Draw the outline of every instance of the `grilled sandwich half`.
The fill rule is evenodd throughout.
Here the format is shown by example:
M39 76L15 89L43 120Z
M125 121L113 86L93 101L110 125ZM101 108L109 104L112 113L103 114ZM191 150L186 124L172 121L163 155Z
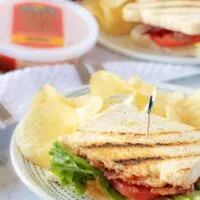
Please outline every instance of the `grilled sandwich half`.
M152 114L151 120L150 133L146 136L147 128L147 114L136 110L133 106L120 104L112 107L107 111L103 113L80 128L79 132L73 135L66 136L59 138L62 143L70 147L76 155L80 156L87 159L91 165L104 171L106 177L110 180L119 179L135 185L151 187L151 191L155 194L168 195L183 193L191 190L194 184L200 176L200 131L196 130L190 126L178 123L168 121L165 119Z

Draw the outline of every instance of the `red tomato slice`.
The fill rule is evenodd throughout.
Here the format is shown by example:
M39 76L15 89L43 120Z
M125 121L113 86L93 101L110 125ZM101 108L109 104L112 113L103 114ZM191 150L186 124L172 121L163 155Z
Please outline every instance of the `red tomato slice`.
M154 200L158 198L160 196L151 193L151 188L146 188L148 187L142 186L132 185L119 179L115 179L117 180L112 180L111 183L115 189L119 191L121 194L131 199L136 200Z
M189 35L181 34L183 33L174 32L166 30L161 30L157 31L148 33L153 41L158 45L162 47L167 47L171 48L180 47L193 44L200 42L200 35L191 36Z

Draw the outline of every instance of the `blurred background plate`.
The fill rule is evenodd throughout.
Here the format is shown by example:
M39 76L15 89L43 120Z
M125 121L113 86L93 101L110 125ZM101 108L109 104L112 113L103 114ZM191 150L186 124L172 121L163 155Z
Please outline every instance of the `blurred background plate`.
M110 36L102 32L101 31L99 39L99 43L103 46L111 50L126 56L128 56L135 59L140 59L144 60L160 62L178 64L184 64L199 65L200 63L200 58L194 57L181 57L168 55L164 53L151 50L140 47L134 44L130 37L128 36Z

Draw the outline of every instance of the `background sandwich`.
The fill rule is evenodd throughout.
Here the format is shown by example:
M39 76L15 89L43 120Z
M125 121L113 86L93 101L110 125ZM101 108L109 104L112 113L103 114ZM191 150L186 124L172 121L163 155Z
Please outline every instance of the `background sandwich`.
M169 0L165 1L155 0L139 0L139 1L125 5L123 10L123 14L125 21L130 22L138 23L132 31L131 36L134 42L142 46L152 48L158 48L159 50L163 50L175 55L190 56L200 56L200 0Z

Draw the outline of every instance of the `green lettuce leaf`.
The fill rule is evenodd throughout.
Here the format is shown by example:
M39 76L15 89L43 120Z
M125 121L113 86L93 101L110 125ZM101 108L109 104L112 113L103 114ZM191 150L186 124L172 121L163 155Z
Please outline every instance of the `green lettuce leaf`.
M199 182L195 184L195 186L196 190L200 191L200 183Z
M186 195L181 195L174 197L174 200L200 200L200 191L194 191L193 193Z
M74 155L69 148L64 148L56 141L54 143L50 152L51 158L51 171L54 175L58 177L61 183L62 184L66 186L72 186L76 189L75 190L79 195L83 195L85 193L87 181L90 180L96 180L103 192L107 195L110 200L125 200L126 198L113 188L107 179L106 179L101 171L91 166L83 159L79 157Z

